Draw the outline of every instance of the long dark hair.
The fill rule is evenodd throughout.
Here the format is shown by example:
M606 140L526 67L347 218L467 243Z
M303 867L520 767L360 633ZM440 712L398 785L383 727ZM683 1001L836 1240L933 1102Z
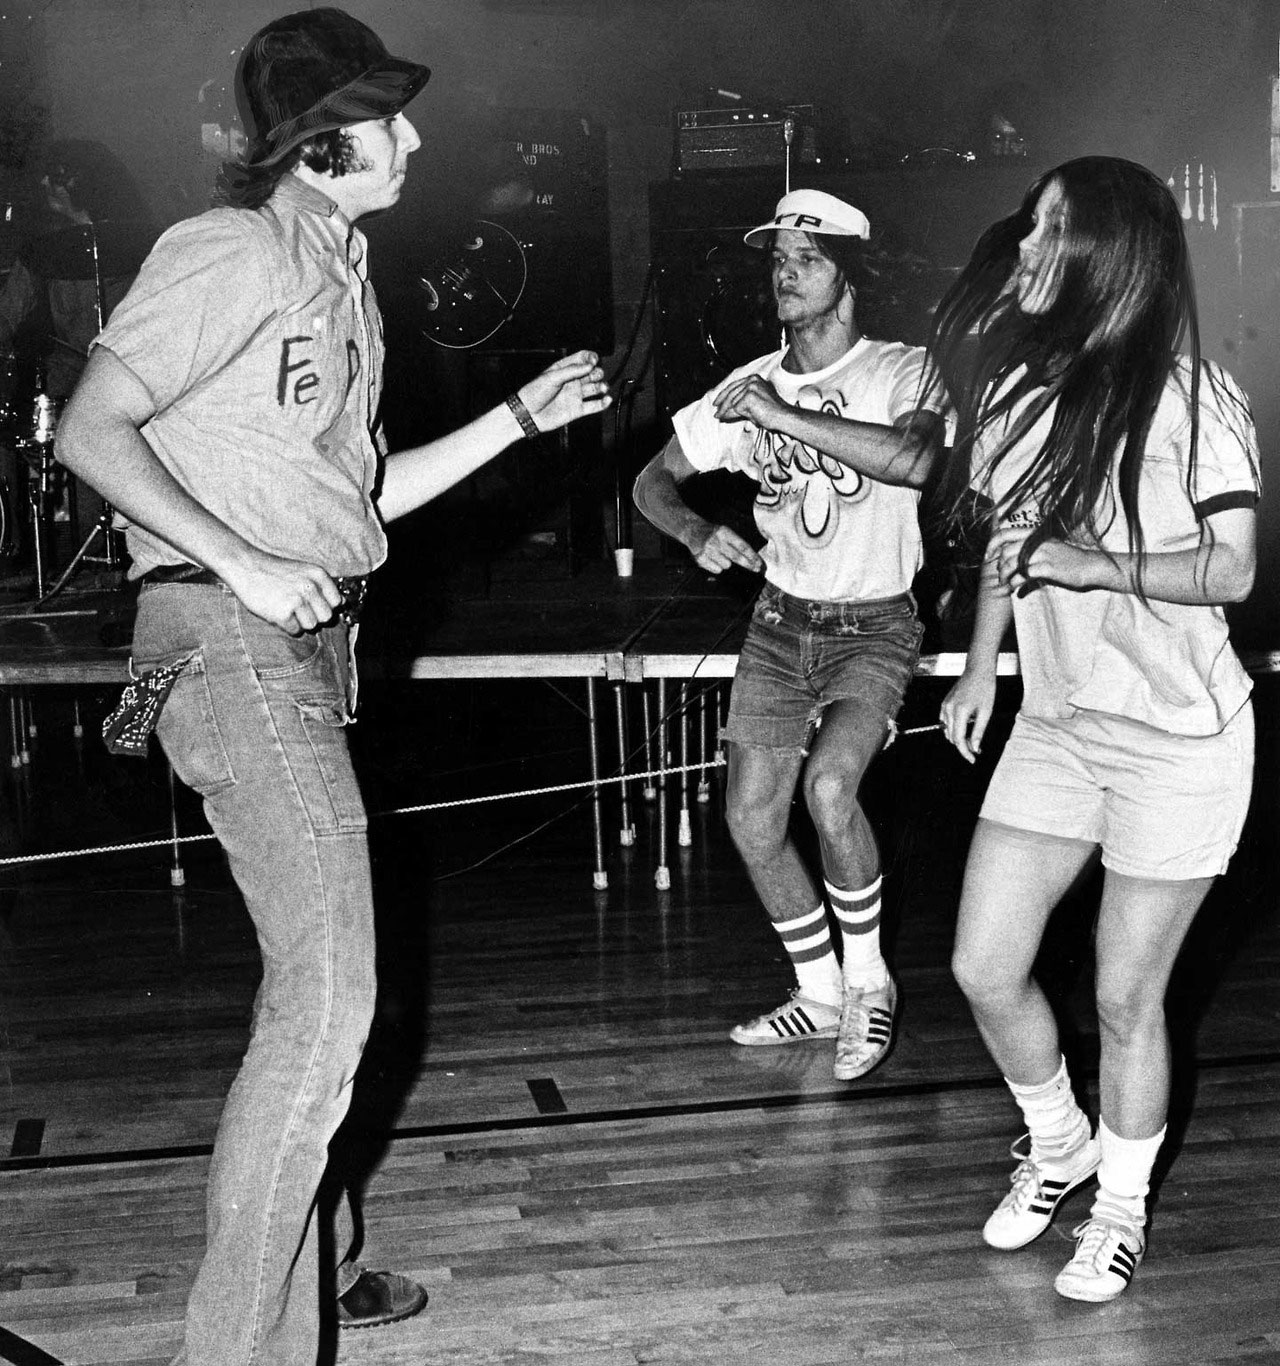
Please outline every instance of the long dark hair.
M1167 383L1188 361L1189 457L1186 479L1189 496L1194 486L1202 376L1237 410L1241 402L1202 364L1192 271L1178 207L1168 187L1146 168L1119 158L1095 156L1071 160L1034 181L1016 213L995 223L980 237L969 262L935 310L932 345L958 413L957 457L948 471L947 504L954 518L973 505L967 494L973 445L980 437L992 472L1052 407L1049 436L991 513L992 520L1030 500L1038 504L1042 519L1023 547L1021 565L1044 540L1083 536L1099 545L1116 512L1107 492L1114 487L1125 517L1130 551L1138 556L1137 588L1140 596L1145 547L1138 500L1141 469L1152 421ZM1045 187L1056 180L1066 207L1057 292L1044 314L1024 315L1010 286L1021 240L1032 230L1034 210Z
M347 126L318 133L301 145L293 154L279 162L263 165L245 161L224 163L220 171L214 198L214 203L253 210L265 203L283 177L301 163L320 173L330 172L337 177L360 169L363 162L354 145Z

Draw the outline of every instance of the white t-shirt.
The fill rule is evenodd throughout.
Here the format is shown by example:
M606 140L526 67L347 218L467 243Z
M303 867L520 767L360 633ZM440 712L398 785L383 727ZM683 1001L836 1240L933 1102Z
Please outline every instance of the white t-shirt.
M1012 602L1027 714L1062 719L1080 708L1120 715L1174 734L1217 734L1247 700L1252 684L1229 643L1224 610L1217 606L1143 602L1136 594L1099 589L1082 592L1046 584ZM1258 496L1256 436L1244 396L1227 372L1208 364L1201 376L1199 437L1194 484L1189 497L1187 483L1190 437L1190 365L1185 360L1168 382L1154 417L1140 474L1138 506L1147 554L1194 549L1200 545L1203 518L1226 508L1255 505ZM993 433L975 449L973 487L998 500L1046 440L1054 412L1052 405L989 478L986 468L999 436ZM1129 552L1127 526L1117 495L1107 492L1116 514L1102 537L1103 548L1122 554ZM1006 513L1006 524L1038 525L1040 510L1032 503ZM1241 406L1216 391L1214 381Z
M862 338L836 362L811 374L793 374L781 367L786 348L739 367L719 387L673 415L674 429L686 458L699 472L722 468L745 473L759 484L754 508L756 523L767 542L762 552L768 580L792 596L821 601L872 600L906 593L921 563L917 490L868 478L801 442L746 421L723 423L714 416L714 398L726 384L755 373L770 381L785 403L853 420L888 425L922 407L941 412L944 403L937 388L922 402L921 390L926 361L925 349Z

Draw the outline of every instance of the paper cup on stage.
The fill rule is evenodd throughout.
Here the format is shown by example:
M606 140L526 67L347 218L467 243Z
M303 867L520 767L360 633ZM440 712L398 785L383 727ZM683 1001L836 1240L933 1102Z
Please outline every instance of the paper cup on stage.
M619 577L631 577L633 572L634 549L630 548L619 548L614 551L616 570Z

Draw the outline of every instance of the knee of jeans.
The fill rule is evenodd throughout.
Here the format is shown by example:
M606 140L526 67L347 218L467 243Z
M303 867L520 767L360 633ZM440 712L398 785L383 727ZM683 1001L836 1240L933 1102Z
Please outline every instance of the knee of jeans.
M332 984L332 989L325 997L317 993L315 1000L282 1007L291 1014L291 1030L299 1047L315 1059L315 1065L333 1078L334 1085L340 1088L350 1083L360 1060L372 1026L377 988L372 973L341 974Z
M372 1017L377 986L371 915L328 915L323 908L310 914L296 913L292 935L287 922L280 927L270 926L263 947L264 971L258 1006L298 1022L303 1028L318 1030L330 1029L333 1016L355 1022L343 1027L357 1030ZM357 883L335 886L333 895L356 897L361 893Z

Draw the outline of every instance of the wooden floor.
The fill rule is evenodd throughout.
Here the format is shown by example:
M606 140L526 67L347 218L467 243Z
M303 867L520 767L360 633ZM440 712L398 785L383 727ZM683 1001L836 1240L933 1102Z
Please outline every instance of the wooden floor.
M1198 921L1171 993L1178 1077L1171 1150L1155 1204L1149 1257L1124 1298L1099 1308L1060 1301L1050 1288L1089 1197L1073 1197L1045 1238L1016 1255L985 1249L977 1229L1006 1186L1017 1119L947 971L958 878L986 771L969 771L931 733L902 739L877 762L866 795L885 852L890 951L905 994L901 1034L890 1060L859 1084L832 1081L830 1043L748 1050L727 1043L729 1025L782 1001L788 972L727 842L718 783L692 811L692 847L671 845L671 890L655 888L656 811L636 796L636 844L620 846L616 801L607 808L609 890L592 889L590 809L570 793L412 815L380 814L407 805L583 777L578 683L373 684L352 737L372 811L383 995L339 1161L365 1187L366 1261L412 1272L430 1287L429 1310L403 1325L341 1336L336 1361L384 1366L637 1366L637 1362L788 1366L857 1361L1012 1363L1280 1361L1280 946L1276 846L1280 691L1259 682L1260 762L1254 812L1240 854ZM186 888L172 891L164 849L0 866L0 1362L156 1365L171 1360L202 1239L202 1188L219 1105L244 1046L257 971L251 928L213 848L185 847ZM164 836L168 823L165 772L72 742L70 694L49 688L36 695L37 738L30 765L0 773L0 857ZM1083 1077L1096 1054L1089 992L1088 897L1056 920L1044 969ZM944 684L923 680L913 688L905 723L934 719ZM78 693L90 735L110 693ZM197 808L182 800L183 829L199 830Z

